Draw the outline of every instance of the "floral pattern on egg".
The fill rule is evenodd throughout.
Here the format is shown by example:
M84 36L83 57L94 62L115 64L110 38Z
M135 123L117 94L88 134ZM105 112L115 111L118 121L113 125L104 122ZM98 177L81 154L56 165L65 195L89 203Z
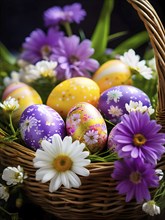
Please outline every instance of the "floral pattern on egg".
M81 102L79 103L73 107L71 109L68 113L66 120L66 126L67 134L71 136L75 140L77 139L81 142L85 143L91 153L95 153L100 151L105 147L107 139L107 129L106 124L102 116L98 110L92 105L88 103L85 102Z
M32 105L30 106L26 109L25 110L21 116L20 121L20 131L22 139L23 139L27 146L35 150L39 148L41 148L41 142L42 140L46 140L51 141L52 135L58 133L63 139L66 133L65 127L65 123L59 114L54 110L48 106L47 106L43 104L40 105Z
M151 104L149 97L141 90L133 86L127 85L119 85L121 86L116 86L111 88L107 90L102 93L99 99L98 106L99 111L100 111L104 118L111 121L111 122L116 123L120 122L121 118L121 116L127 113L125 106L125 104L130 102L131 100L136 102L140 101L145 105L148 107L152 105Z

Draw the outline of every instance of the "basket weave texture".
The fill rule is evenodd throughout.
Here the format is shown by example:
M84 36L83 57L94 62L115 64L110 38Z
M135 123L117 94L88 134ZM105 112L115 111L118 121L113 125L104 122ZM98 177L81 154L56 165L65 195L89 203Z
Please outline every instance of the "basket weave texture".
M134 201L127 203L125 202L125 198L118 194L119 193L115 190L116 182L111 178L111 174L114 168L114 164L110 162L91 163L88 167L90 171L90 176L86 177L81 177L82 184L80 188L76 189L68 189L61 187L56 193L50 193L48 190L48 183L42 183L35 180L35 174L36 170L33 166L33 160L35 152L21 145L14 142L10 143L4 143L0 142L0 161L3 166L14 166L21 165L24 169L28 176L28 179L24 181L24 187L27 195L33 202L41 207L46 211L62 219L107 219L124 219L141 219L145 214L141 209L141 205L139 205ZM158 97L157 120L162 126L163 133L165 131L165 91L164 87L165 83L165 57L164 53L165 49L165 35L163 26L155 10L147 0L127 0L134 8L143 22L148 32L152 46L153 46L158 74ZM165 170L165 159L164 156L157 166L164 170Z

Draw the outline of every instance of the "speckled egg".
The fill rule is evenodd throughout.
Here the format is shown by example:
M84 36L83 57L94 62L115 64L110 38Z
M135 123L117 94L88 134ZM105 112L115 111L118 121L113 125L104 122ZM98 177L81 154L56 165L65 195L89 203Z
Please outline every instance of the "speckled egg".
M110 60L101 65L98 69L94 74L92 78L95 82L99 85L101 93L106 90L114 86L121 85L123 84L130 85L132 84L131 76L131 72L129 68L129 67L119 60L112 59L114 60Z
M13 112L13 120L15 124L18 124L20 117L23 111L29 106L33 104L42 104L42 100L40 96L36 90L30 86L26 84L19 82L17 83L13 83L6 87L6 88L3 93L2 100L4 100L10 96L18 100L19 106L19 108Z
M57 85L52 91L49 96L46 104L54 109L64 118L66 118L67 114L71 108L73 106L79 102L86 102L92 104L93 106L97 106L98 100L100 96L100 90L97 84L92 79L84 77L75 77L66 80Z
M85 143L91 153L94 153L99 152L105 147L107 139L107 129L106 124L102 116L98 110L92 105L88 103L84 102L81 102L72 107L68 113L66 120L66 126L67 134L71 136L74 140L78 139L81 142Z
M149 97L141 90L133 86L127 85L122 85L120 86L116 86L111 88L107 90L102 93L99 99L98 106L98 110L100 111L104 118L114 123L118 123L119 122L122 115L126 113L128 113L125 107L126 102L127 103L129 104L131 100L135 102L137 102L141 101L143 105L147 106L147 107L151 106L151 103Z
M36 149L41 148L41 141L45 139L49 141L51 141L51 137L55 134L59 134L63 139L66 134L66 130L65 123L61 116L53 109L50 107L43 104L39 104L41 105L32 105L25 109L21 116L19 124L21 136L24 141L28 147L33 149L36 150Z

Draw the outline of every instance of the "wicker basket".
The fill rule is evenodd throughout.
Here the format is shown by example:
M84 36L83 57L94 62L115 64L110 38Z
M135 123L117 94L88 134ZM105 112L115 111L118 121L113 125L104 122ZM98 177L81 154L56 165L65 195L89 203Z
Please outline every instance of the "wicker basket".
M127 203L125 202L125 198L119 195L115 189L116 183L110 176L115 165L111 162L103 163L93 163L88 166L90 173L90 177L81 177L82 185L79 189L67 189L63 187L54 193L49 193L48 188L48 184L43 184L35 180L35 174L36 170L33 166L32 160L33 160L35 152L20 145L14 142L8 144L0 142L0 161L3 166L15 166L19 165L23 166L28 175L28 179L24 183L25 190L28 196L33 202L41 207L46 211L62 219L74 219L78 220L81 219L117 219L120 215L120 219L141 219L145 214L141 209L141 205L137 205L134 201ZM158 99L157 120L163 127L162 129L165 133L165 90L163 86L165 85L165 57L164 50L165 52L164 28L157 14L154 9L147 0L127 0L135 8L143 22L149 34L155 55L158 74ZM157 166L164 170L165 170L165 160L163 157Z

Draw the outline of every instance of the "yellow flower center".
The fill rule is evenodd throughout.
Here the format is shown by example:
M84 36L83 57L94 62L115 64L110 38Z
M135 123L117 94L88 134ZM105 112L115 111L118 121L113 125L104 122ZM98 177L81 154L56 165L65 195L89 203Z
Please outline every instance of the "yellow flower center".
M49 45L44 45L41 49L41 53L43 57L43 58L47 58L50 54L51 53L51 49Z
M54 74L53 70L47 70L43 72L42 71L41 76L47 78L45 77L50 77L54 76Z
M73 55L69 57L69 60L71 64L75 63L75 62L79 61L78 57L77 57Z
M141 177L140 173L136 172L132 172L130 175L130 178L131 182L135 183L136 184L140 183L141 179Z
M53 162L53 167L59 172L64 172L71 169L73 162L67 155L60 155L56 157Z
M135 134L133 140L133 142L135 146L139 146L139 147L145 144L146 142L146 138L141 134Z

